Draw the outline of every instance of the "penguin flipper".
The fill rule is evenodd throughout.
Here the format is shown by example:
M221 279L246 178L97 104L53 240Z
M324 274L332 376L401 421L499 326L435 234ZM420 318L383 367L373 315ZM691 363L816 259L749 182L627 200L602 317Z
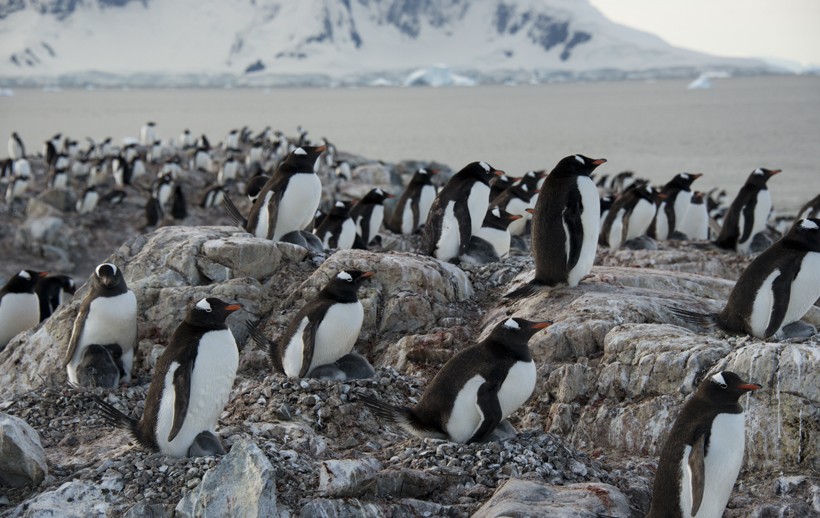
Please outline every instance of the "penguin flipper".
M302 364L299 373L299 377L302 378L306 377L310 369L314 354L316 333L320 322L318 319L315 321L309 321L302 334L303 346L303 355Z
M81 306L80 310L75 320L65 357L63 363L64 368L70 363L75 353L79 339L83 331L85 322L88 315L90 304L84 301Z
M476 406L483 419L467 443L480 442L484 442L500 423L503 417L498 397L499 383L486 382L477 390L476 401Z
M689 455L687 463L691 478L691 488L682 488L682 490L691 490L692 502L691 517L696 515L702 502L704 492L705 472L704 454L705 446L705 434L701 434L692 446Z
M188 407L190 392L190 386L193 368L193 358L192 358L184 364L179 366L174 373L173 379L174 401L174 414L172 427L169 433L168 442L172 442L183 426Z
M469 246L470 239L472 235L471 218L466 199L463 203L456 203L454 210L454 212L458 222L459 232L459 249L458 254L460 255L466 252Z
M244 217L236 206L226 193L223 197L223 206L227 212L229 216L235 223L237 225L244 229L248 226L248 220Z
M757 196L751 196L748 203L744 204L741 210L743 227L739 229L740 235L737 241L739 243L743 243L749 240L751 237L752 228L754 223L754 215L757 202Z
M583 236L583 224L581 220L582 206L582 202L580 192L576 189L572 189L568 197L566 207L563 211L562 218L565 233L569 234L564 236L568 248L566 251L566 270L568 272L574 268L580 258Z
M798 272L793 272L792 276L784 273L775 278L771 287L773 294L771 312L768 325L765 331L766 338L774 335L782 326L789 304L791 292L791 285Z

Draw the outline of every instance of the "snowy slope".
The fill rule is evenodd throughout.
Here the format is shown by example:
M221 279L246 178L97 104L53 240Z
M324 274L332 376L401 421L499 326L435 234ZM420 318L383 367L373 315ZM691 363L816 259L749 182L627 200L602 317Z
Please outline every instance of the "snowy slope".
M416 69L441 63L482 80L495 80L524 72L538 78L610 77L650 70L659 75L691 73L714 67L736 70L761 68L762 62L718 58L671 47L655 36L611 23L585 0L71 0L0 0L0 78L23 80L97 80L101 82L143 82L176 76L176 83L212 82L251 83L276 82L276 77L300 77L304 80L358 82L378 76L399 78Z

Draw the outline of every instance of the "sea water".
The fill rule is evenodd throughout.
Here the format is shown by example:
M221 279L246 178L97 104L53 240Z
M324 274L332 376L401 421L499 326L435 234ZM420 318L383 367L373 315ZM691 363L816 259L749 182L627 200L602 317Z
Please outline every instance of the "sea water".
M44 140L59 132L76 139L138 137L140 127L149 120L156 122L158 135L163 139L176 138L186 127L195 135L206 134L213 144L222 141L231 129L246 126L256 132L267 126L295 136L297 124L308 130L310 139L327 138L342 150L388 162L406 159L436 160L457 170L472 161L483 160L516 176L530 169L551 169L561 157L575 153L609 160L597 170L604 175L629 170L660 184L685 171L704 174L693 186L700 191L722 186L733 197L751 171L758 167L777 168L785 171L769 181L776 211L791 214L820 191L820 77L768 76L762 77L715 79L709 89L687 90L687 80L602 82L535 85L425 88L122 89L52 90L16 89L13 96L0 97L0 143L15 130L23 137L29 151L41 151Z

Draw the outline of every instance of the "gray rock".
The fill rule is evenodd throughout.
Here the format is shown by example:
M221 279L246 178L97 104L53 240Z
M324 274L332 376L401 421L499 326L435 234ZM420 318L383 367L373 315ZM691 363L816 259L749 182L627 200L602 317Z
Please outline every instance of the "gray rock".
M384 512L382 508L374 504L362 502L356 499L337 500L327 499L315 499L306 504L299 512L299 516L305 518L323 517L324 518L380 518L384 516Z
M110 508L110 504L104 491L97 485L83 481L74 481L65 483L55 490L42 493L18 506L11 514L12 517L29 518L52 518L58 516L62 518L105 518Z
M46 457L37 432L23 420L4 413L0 413L0 485L15 487L27 485L39 485L48 473Z
M373 478L382 468L382 463L371 457L367 457L360 459L326 460L320 464L318 491L324 495L341 497L350 496L357 496L363 493L362 485Z
M254 443L244 439L239 439L234 443L230 452L222 458L218 465L206 473L201 482L194 490L187 492L177 506L175 516L185 517L204 516L275 516L277 512L275 477L274 468L263 452Z
M513 516L522 516L552 518L595 518L601 515L622 518L629 518L631 514L627 499L618 489L611 485L598 483L571 484L564 486L552 486L541 483L515 479L511 479L498 489L492 497L474 514L472 518L487 518Z
M126 513L122 515L122 518L167 518L169 515L161 504L150 504L143 501L138 503L129 509Z

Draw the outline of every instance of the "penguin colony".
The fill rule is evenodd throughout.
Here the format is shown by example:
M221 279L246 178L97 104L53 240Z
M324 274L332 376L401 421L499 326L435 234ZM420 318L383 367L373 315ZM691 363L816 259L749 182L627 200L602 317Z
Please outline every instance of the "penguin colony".
M594 180L595 170L607 160L574 153L558 161L552 171L528 171L516 179L480 160L467 165L444 182L434 182L438 170L422 166L407 181L402 193L374 189L357 200L328 197L317 170L330 167L338 183L348 181L355 172L326 139L314 145L301 127L295 140L268 128L254 135L248 128L231 131L219 148L185 130L176 141L160 141L153 121L142 127L139 140L89 142L85 149L59 133L45 143L42 154L30 155L18 133L11 134L2 170L8 209L25 202L34 179L32 162L44 165L50 189L77 191L76 213L93 215L101 203L119 205L131 190L146 196L146 228L186 218L187 208L180 178L194 173L206 178L199 207L226 211L236 223L258 238L289 242L317 251L378 245L383 231L419 237L419 252L455 264L482 264L503 260L513 250L530 252L535 260L532 279L506 296L517 299L558 286L576 287L591 270L597 247L655 249L658 241L674 239L714 240L714 246L741 254L760 253L740 277L720 314L703 314L680 308L669 308L672 315L696 324L763 338L813 335L817 330L799 321L820 295L820 195L807 203L780 240L768 223L772 206L767 182L781 170L755 168L728 209L721 207L725 192L691 192L700 174L678 173L665 186L654 186L628 171ZM134 418L95 394L104 418L129 431L140 445L176 457L224 454L216 429L220 413L228 401L238 366L238 347L226 319L242 305L207 297L192 301L154 369L142 416ZM552 323L511 317L495 323L487 338L454 354L431 380L419 402L411 406L385 404L376 394L359 394L359 401L378 417L417 436L467 442L493 440L495 430L530 398L536 387L536 367L528 346L529 339ZM682 408L663 446L654 485L650 517L696 517L721 516L742 464L745 425L739 396L763 388L726 370L708 376ZM337 272L317 295L294 314L285 332L275 341L246 321L251 338L268 349L272 368L288 377L345 380L370 377L375 371L364 356L353 351L365 318L357 291L376 272L349 269ZM118 264L102 263L93 271L65 348L64 366L71 385L112 388L131 381L138 334L138 301ZM76 292L70 277L23 269L0 288L0 351L17 335L39 324ZM251 209L246 217L231 199L237 193L247 197Z

